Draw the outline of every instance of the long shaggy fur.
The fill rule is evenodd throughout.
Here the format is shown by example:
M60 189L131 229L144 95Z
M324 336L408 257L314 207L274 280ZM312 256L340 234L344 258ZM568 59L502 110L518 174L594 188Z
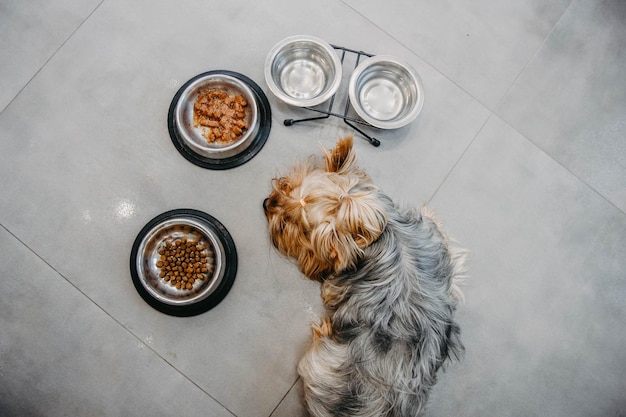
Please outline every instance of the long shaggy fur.
M272 241L281 253L295 259L305 275L321 282L321 295L328 314L319 324L313 324L313 344L299 363L298 371L303 380L307 407L314 417L362 416L414 417L420 414L436 381L436 372L448 358L459 356L463 351L459 328L452 316L462 296L458 285L463 269L463 254L451 249L449 240L427 209L402 210L375 186L364 171L357 167L351 138L345 138L333 149L325 152L323 162L311 160L294 168L290 174L273 181L273 190L264 205Z

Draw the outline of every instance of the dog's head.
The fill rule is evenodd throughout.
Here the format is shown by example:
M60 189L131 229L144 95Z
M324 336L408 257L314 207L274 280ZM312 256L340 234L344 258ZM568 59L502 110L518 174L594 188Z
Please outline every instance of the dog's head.
M269 225L270 236L274 245L283 254L296 259L303 273L311 279L322 280L329 274L336 273L355 267L364 249L378 238L386 227L387 219L384 204L379 198L379 191L366 174L356 166L352 137L340 139L334 149L324 151L324 158L320 161L310 159L305 163L294 167L289 174L273 180L271 193L263 204Z

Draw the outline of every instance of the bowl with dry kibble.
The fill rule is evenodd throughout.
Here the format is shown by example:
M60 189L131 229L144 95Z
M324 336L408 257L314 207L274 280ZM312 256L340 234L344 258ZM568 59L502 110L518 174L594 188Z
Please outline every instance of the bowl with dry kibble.
M233 284L237 269L237 253L232 237L219 221L206 213L191 209L178 209L166 212L154 218L144 226L136 238L131 251L130 267L133 283L140 296L150 305L159 311L173 316L192 316L208 311L224 299Z

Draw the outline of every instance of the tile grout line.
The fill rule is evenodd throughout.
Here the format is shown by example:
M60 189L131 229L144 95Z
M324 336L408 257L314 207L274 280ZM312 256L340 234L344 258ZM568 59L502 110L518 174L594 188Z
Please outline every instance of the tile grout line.
M61 43L58 47L45 61L39 68L14 96L0 112L0 117L4 112L4 111L10 107L11 105L38 75L57 54L65 45L76 33L91 17L100 7L104 2L106 0L101 0L98 4L83 20Z
M550 37L554 32L556 28L570 8L572 4L573 0L570 0L570 4L568 5L547 34L541 43L530 57L526 63L521 69L518 73L502 96L500 98L494 107L493 113L499 116L503 120L505 119L498 114L497 110L511 90L513 89L522 75L526 70L531 63L536 57L543 48Z
M472 139L463 151L459 156L446 175L440 183L427 201L427 204L430 205L432 201L446 182L463 158L470 148L474 143L484 128L494 115L491 111L488 116L480 127L476 132Z
M272 416L280 406L289 394L294 388L300 379L300 376L298 376L295 381L289 388L286 392L284 396L279 400L277 404L274 408L270 413L269 417L273 417Z
M478 130L468 145L451 168L448 173L444 178L428 200L426 204L430 204L431 202L455 169L484 128L487 123L494 117L496 117L514 131L522 138L553 162L590 190L608 204L614 208L619 212L626 215L624 211L596 189L559 161L553 157L544 149L513 126L507 121L507 120L492 112Z
M25 248L51 269L61 278L65 281L81 295L133 337L179 374L202 392L235 417L237 417L235 413L219 401L164 357L158 353L155 349L145 342L137 335L125 326L83 291L74 284L70 280L30 247L3 224L0 223L0 227L16 240Z
M522 133L505 119L497 114L492 114L500 119L500 120L527 141L540 152L564 170L608 204L614 208L619 212L626 215L626 212L615 204L607 197L586 181L579 176L569 168L551 155L542 147L534 141Z

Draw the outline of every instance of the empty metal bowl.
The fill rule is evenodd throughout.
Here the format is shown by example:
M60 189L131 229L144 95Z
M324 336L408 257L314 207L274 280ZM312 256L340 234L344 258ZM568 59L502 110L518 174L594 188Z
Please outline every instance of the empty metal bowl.
M402 127L413 121L422 110L424 98L424 90L422 82L417 72L408 64L392 56L378 55L366 59L357 66L351 76L349 84L349 97L353 108L362 119L375 127L385 129L393 129Z
M205 157L216 159L228 158L240 153L248 147L255 138L259 126L257 102L254 94L247 84L237 78L224 74L209 74L194 81L182 92L176 105L174 114L175 126L182 141L197 153ZM208 129L201 126L195 126L194 119L194 104L201 90L219 89L232 96L241 95L247 102L245 121L248 128L241 137L230 143L210 142L204 136Z
M300 107L314 106L327 100L335 94L340 84L342 75L342 66L339 57L334 49L326 42L315 37L302 35L289 37L279 42L272 48L267 56L264 69L266 81L270 89L279 99L288 104Z

